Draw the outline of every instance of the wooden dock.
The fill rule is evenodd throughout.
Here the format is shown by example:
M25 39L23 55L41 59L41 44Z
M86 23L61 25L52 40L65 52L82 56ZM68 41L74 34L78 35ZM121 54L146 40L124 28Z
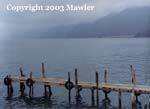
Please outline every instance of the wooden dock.
M129 84L119 84L107 83L101 82L103 83L99 83L98 89L101 90L103 90L105 88L110 89L108 90L119 92L121 90L123 92L127 92L132 93L132 90L138 91L142 94L150 94L150 86L137 85ZM35 84L49 85L52 86L60 86L64 87L66 82L69 80L54 78L32 78L32 80L33 80ZM94 82L90 82L78 81L78 85L82 87L84 89L94 89L92 88L96 89L96 83ZM28 78L29 77L24 77L11 75L10 77L12 80L12 82L17 82L26 83L26 82ZM73 81L70 82L73 82L74 85L75 83L74 79Z
M7 87L7 93L8 97L12 96L13 94L13 87L12 83L15 82L20 83L20 88L21 96L23 96L25 92L26 86L29 88L29 96L30 98L33 97L34 93L34 87L33 89L34 84L40 84L44 86L44 96L50 98L52 95L51 86L60 86L65 87L68 91L68 98L70 102L71 100L71 90L74 88L76 91L76 101L79 101L81 97L80 93L82 90L83 89L87 89L91 90L91 97L92 105L94 105L95 104L94 102L96 101L96 105L99 106L99 91L101 90L104 92L105 96L105 102L109 102L110 101L108 95L111 91L119 92L118 93L118 105L119 109L121 109L122 103L121 104L122 93L125 92L132 93L132 104L134 105L138 103L139 103L138 98L141 94L150 94L150 86L140 85L136 84L136 79L135 72L132 66L130 66L131 70L132 79L131 82L133 83L129 84L121 84L109 83L107 80L107 70L104 71L104 82L100 82L99 79L99 75L97 71L95 74L95 82L79 81L78 78L78 74L77 69L75 69L74 76L76 78L72 79L70 77L70 72L68 72L68 79L51 78L47 78L45 74L44 62L43 64L42 62L42 76L40 77L33 77L31 71L29 77L24 75L23 72L22 68L20 68L20 74L18 75L7 75L4 79L4 83ZM94 93L96 90L96 98L95 100L95 95ZM150 104L149 102L149 106L150 108ZM146 103L145 108L147 105Z

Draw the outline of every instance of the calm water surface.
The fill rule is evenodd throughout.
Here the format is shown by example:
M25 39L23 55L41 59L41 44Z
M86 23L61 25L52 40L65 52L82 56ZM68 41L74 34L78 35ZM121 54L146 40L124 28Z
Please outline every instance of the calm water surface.
M100 38L98 39L34 39L12 40L0 40L0 78L0 104L1 108L11 109L22 108L24 109L29 108L40 108L69 109L77 109L75 108L84 109L95 109L96 107L91 106L91 94L90 90L83 90L81 93L83 99L79 105L76 104L75 99L75 89L72 90L72 101L69 105L67 94L68 91L64 88L52 87L53 95L51 100L47 100L43 98L43 86L39 86L35 85L35 89L36 91L33 99L31 101L27 98L23 99L19 97L19 86L17 83L13 85L15 89L14 96L10 99L6 99L6 86L3 85L3 78L8 74L19 74L19 67L22 67L26 75L29 75L29 72L32 71L34 76L41 76L41 62L45 63L47 77L67 78L67 72L71 72L72 79L74 79L74 68L78 68L79 80L90 81L95 81L95 71L99 71L100 81L103 81L103 73L104 69L108 69L108 82L117 83L124 83L131 84L131 78L130 65L132 64L136 72L137 80L137 84L141 84L150 85L150 38ZM117 109L118 103L118 93L112 92L108 95L111 100L110 108L114 108ZM124 93L122 102L125 109L130 109L131 103L131 94L127 93ZM139 98L142 104L148 103L150 96L146 95L141 95ZM101 101L104 99L104 93L100 90L100 106L104 105ZM28 93L28 90L25 91Z

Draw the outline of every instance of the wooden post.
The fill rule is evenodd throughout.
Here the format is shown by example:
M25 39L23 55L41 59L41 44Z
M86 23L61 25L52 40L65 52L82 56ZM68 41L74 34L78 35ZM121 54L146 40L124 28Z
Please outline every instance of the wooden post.
M75 86L77 89L78 85L78 79L77 68L75 70Z
M11 96L10 89L10 85L8 85L7 88L7 94L9 98Z
M10 97L13 95L13 90L12 81L10 75L5 78L9 81L9 84L7 84L7 96Z
M22 68L19 69L20 73L20 76L23 77L24 75L23 76L23 72Z
M51 87L50 85L49 85L44 85L44 95L46 99L48 96L49 100L52 94ZM48 87L48 91L47 93L47 89Z
M132 101L132 108L134 108L135 102L135 97L134 90L133 88L131 93Z
M71 90L68 90L68 97L70 103L71 101Z
M30 98L33 97L34 92L33 89L34 91L33 84L30 88L29 86L29 96ZM30 72L30 79L32 79L32 72Z
M32 79L32 72L30 72L30 79Z
M49 98L51 98L52 94L51 86L48 86L49 92Z
M145 104L144 107L144 109L147 109L147 104Z
M132 78L132 85L134 83L133 76L133 68L131 64L130 67Z
M45 74L45 70L44 63L42 63L42 77L45 78L46 78Z
M70 103L71 100L71 90L69 88L68 93L68 99ZM70 72L68 72L68 81L70 82L71 81L70 76Z
M13 93L13 87L14 86L10 85L8 87L8 97L11 97Z
M7 83L7 95L9 98L10 94L9 95L10 92L9 83L8 85ZM6 79L8 80L9 78L8 74L5 78Z
M136 77L135 72L133 72L132 77L132 84L135 85L136 81Z
M149 107L149 109L150 109L150 94L149 97L147 107Z
M133 71L133 67L134 66L130 65L131 74Z
M135 86L136 78L135 72L132 65L130 65L131 72L132 78L132 84L134 84Z
M105 95L105 100L109 99L108 98L108 93L104 91ZM106 90L107 90L107 89L106 88Z
M75 85L77 88L78 84L78 78L77 71L77 67L75 70Z
M24 96L25 86L25 84L20 82L20 88L21 96ZM21 67L19 70L20 71L20 75L21 77L25 77L25 74L24 76L23 71Z
M32 86L32 98L34 94L34 86Z
M93 107L95 103L93 102L95 102L94 97L94 88L92 88L91 91L91 97L92 105Z
M121 98L122 100L121 95L122 97L121 90L119 88L118 96L118 100L119 106L118 104L119 109L122 109L122 103Z
M75 70L75 82L76 94L76 100L77 102L80 96L80 92L79 94L80 90L79 92L78 81L78 79L77 68Z
M42 78L46 78L45 73L45 67L43 62L42 64ZM47 85L44 85L44 96L47 97Z
M44 96L47 97L47 87L48 86L44 85Z
M133 87L131 95L132 99L132 107L134 107L135 103L135 90L134 90L136 78L135 76L135 72L132 65L130 65L131 72L132 78L132 83Z
M32 90L30 86L29 91L29 95L30 99L32 96L31 92Z
M99 86L99 81L98 76L98 72L96 72L96 95L97 99L96 97L97 102L97 106L99 106L99 88L98 90Z
M25 88L25 84L24 83L20 83L20 88L21 96L25 95L24 94Z
M104 82L107 83L107 70L105 70L104 73Z
M136 97L136 103L140 102L138 100L138 95L134 96Z

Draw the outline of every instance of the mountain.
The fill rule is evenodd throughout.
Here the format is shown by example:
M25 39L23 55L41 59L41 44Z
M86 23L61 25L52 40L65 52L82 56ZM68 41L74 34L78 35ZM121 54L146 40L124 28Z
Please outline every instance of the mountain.
M97 20L95 22L79 24L75 25L64 26L60 27L56 27L48 31L47 30L48 37L53 37L58 38L56 37L78 38L97 37L106 37L126 35L134 35L138 33L140 33L147 30L150 30L150 7L135 7L137 8L132 8L124 10L118 13L113 13Z
M136 34L134 37L138 38L139 37L150 37L150 30L146 30L148 31L141 32Z

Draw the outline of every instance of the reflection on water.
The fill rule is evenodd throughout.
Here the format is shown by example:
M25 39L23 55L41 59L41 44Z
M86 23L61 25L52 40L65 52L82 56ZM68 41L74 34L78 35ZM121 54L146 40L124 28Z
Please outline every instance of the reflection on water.
M44 96L40 97L35 97L29 98L26 93L25 95L22 96L22 95L18 97L7 97L5 98L6 102L6 105L5 103L4 108L9 109L25 108L26 109L26 108L30 109L30 108L34 109L38 108L42 108L47 109L45 108L58 109L88 109L86 108L91 109L129 109L130 107L126 106L128 107L115 107L111 105L111 101L109 97L106 98L101 101L99 106L97 107L95 104L95 103L91 105L89 105L82 101L82 97L76 102L63 101L59 104L57 104L57 100L54 98L49 98ZM139 101L137 102L133 105L132 109L142 109L141 101L140 103Z
M23 97L19 96L21 97L6 98L6 102L7 101L4 107L4 108L8 109L7 108L11 109L10 108L14 109L12 108L34 108L32 109L41 108L52 108L56 109L54 108L61 109L77 109L75 108L82 109L87 109L85 108L93 109L97 109L97 106L87 106L89 105L81 101L79 102L69 102L71 103L64 101L65 102L61 102L61 104L57 104L55 99L54 98L52 99L48 99L44 97L37 97L29 98L25 96ZM101 105L103 105L98 107L101 109L119 109L116 107L112 107L110 103L112 102L106 103L105 101L105 104L103 100Z

